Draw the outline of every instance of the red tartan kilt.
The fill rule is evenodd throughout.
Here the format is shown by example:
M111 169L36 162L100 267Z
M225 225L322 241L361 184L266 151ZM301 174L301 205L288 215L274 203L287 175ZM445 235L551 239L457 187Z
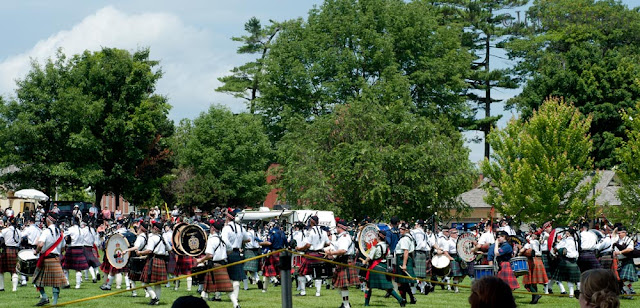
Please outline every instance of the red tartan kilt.
M500 265L500 270L498 273L497 277L501 279L507 283L513 291L514 290L519 288L519 284L511 267L510 262L506 261L508 262L501 262Z
M141 276L140 280L145 283L152 283L165 280L167 279L167 274L166 261L162 259L156 257L152 257L147 260Z
M87 260L88 265L91 267L99 267L101 264L99 260L99 256L97 250L92 247L86 245L83 249L85 257Z
M263 269L263 275L266 277L274 277L278 275L279 273L279 253L277 253L269 256L265 258Z
M54 258L45 258L44 263L42 268L36 268L34 275L34 284L38 287L44 287L48 286L57 287L63 287L69 284L65 276L61 266L61 262L58 256Z
M192 268L196 267L197 263L195 258L191 256L184 256L176 255L176 261L175 268L173 272L174 275L178 276L183 275L187 275L192 273Z
M546 284L549 280L541 258L539 257L535 257L527 259L529 269L529 273L523 276L523 284Z
M67 247L66 251L62 260L62 268L66 270L72 269L73 270L84 270L89 268L87 260L84 253L84 247L80 246L81 247Z
M217 292L229 292L233 291L233 286L228 274L227 268L219 268L212 271L206 273L204 280L204 291L208 293ZM215 267L220 267L219 266L213 266Z
M324 261L315 259L307 258L303 257L302 260L298 273L300 274L298 275L313 275L313 271L312 264L316 264L321 263ZM312 253L308 253L308 255L321 258L323 256L319 253L313 252Z
M106 257L106 253L104 257L103 255L103 261L101 265L100 266L100 270L104 273L108 275L110 274L110 273L114 275L120 273L128 273L129 271L128 266L126 266L120 269L114 268L110 263Z
M5 247L4 251L0 257L0 272L16 273L16 268L18 248L10 247Z
M335 288L343 288L351 286L360 285L359 271L358 269L351 267L336 266L335 270L333 275L332 282ZM355 259L350 259L348 263L350 265L355 265Z

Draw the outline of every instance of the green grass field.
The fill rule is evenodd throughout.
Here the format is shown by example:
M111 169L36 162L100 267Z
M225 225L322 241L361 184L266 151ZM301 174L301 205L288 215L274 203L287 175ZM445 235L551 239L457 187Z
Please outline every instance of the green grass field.
M468 307L469 288L461 288L458 294L437 288L435 292L426 296L421 294L417 296L418 301L417 305L407 305L407 307ZM240 290L240 305L244 308L281 307L280 287L269 286L268 292L263 293L253 284L248 291ZM0 307L32 307L38 302L38 293L33 286L19 287L17 292L11 292L11 283L9 274L5 274L5 291L0 293ZM144 297L144 292L140 290L137 292L143 296L133 298L129 292L70 305L67 307L133 307L147 305L149 299ZM341 298L338 290L327 290L323 288L321 297L315 297L313 290L307 289L307 297L293 297L293 307L339 307L341 303ZM546 307L550 308L579 307L577 299L554 297L543 297L537 305L528 305L531 295L515 294L516 301L519 307ZM62 289L59 303L110 293L99 289L100 283L94 284L90 281L82 284L81 289ZM160 304L163 307L171 307L172 302L180 296L191 295L197 296L195 286L192 292L186 292L186 284L183 280L181 284L181 290L177 291L163 287ZM380 290L374 290L371 307L400 307L393 298L383 299L384 291ZM353 307L364 307L363 293L354 287L350 291L350 301ZM621 299L622 307L640 307L640 297L633 300ZM223 302L208 302L211 307L231 307L231 303L227 296L223 296ZM74 271L71 271L71 285L75 286ZM47 293L51 298L51 288L47 288ZM636 290L640 290L640 283L636 283ZM470 279L465 279L467 286ZM117 291L114 285L112 292Z

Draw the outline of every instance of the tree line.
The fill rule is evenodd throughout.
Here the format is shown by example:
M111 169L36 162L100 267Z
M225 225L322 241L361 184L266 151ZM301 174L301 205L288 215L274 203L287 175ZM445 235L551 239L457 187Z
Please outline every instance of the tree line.
M265 24L253 17L245 25L245 35L232 38L239 43L238 53L253 55L255 59L233 69L216 90L246 101L248 111L237 115L215 104L194 119L185 119L176 125L167 118L170 105L166 97L155 94L155 83L163 75L158 62L150 59L148 48L133 52L109 48L68 57L61 52L42 65L35 63L19 84L14 98L3 98L0 113L0 158L4 166L17 166L19 171L1 176L5 182L20 187L38 187L50 194L57 189L65 197L83 198L83 188L91 186L98 202L102 193L113 193L141 206L163 204L209 208L217 206L258 206L272 187L281 188L279 199L291 206L333 210L344 217L359 218L366 213L381 213L386 216L427 217L436 212L443 217L469 210L457 195L471 188L480 171L490 178L488 201L505 214L527 214L536 222L550 216L566 217L590 210L589 188L582 180L596 168L617 168L628 187L637 186L635 121L640 88L639 39L640 13L615 0L533 1L526 14L537 22L534 28L514 20L505 10L528 4L523 0L430 1L372 0L326 0L302 18ZM521 87L524 91L505 102L521 115L502 130L495 129L499 117L491 113L497 91ZM479 168L469 162L461 131L478 130L485 134L485 160ZM490 55L500 48L515 65L496 68ZM635 190L624 189L621 200L637 200ZM275 185L265 182L268 166L276 178Z

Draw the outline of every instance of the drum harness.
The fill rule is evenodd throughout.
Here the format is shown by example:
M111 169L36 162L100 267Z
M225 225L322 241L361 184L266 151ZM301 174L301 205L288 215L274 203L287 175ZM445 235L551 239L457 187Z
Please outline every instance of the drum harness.
M167 246L168 246L163 237L162 234L155 234L158 235L160 237L160 241L157 243L155 245L150 255L150 258L157 258L161 259L165 261L168 261L168 255L158 255L154 253L155 250L160 243L162 243L166 251Z
M215 233L213 236L214 238L218 238L219 239L219 243L218 244L214 249L212 255L212 259L207 261L206 264L206 268L213 268L215 263L217 262L220 264L224 265L226 262L225 260L220 260L214 261L213 258L214 257L216 252L221 245L224 245L226 251L226 244L222 239L219 234Z
M413 236L408 233L407 233L400 238L408 237L410 239L414 246L414 251L413 251L409 253L409 257L410 257L415 260L415 250L416 242ZM395 250L393 254L395 256L391 259L392 261L392 263L391 264L395 266L397 265L396 262L397 256ZM398 241L399 243L399 240Z

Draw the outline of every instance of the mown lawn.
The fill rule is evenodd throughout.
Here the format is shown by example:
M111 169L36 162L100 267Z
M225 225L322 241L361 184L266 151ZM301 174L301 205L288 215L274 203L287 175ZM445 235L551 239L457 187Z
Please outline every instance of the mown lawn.
M426 296L419 294L417 305L407 305L407 307L438 307L442 308L455 307L469 307L467 299L469 295L469 288L461 288L458 294L441 290L438 286L435 292ZM269 287L267 293L262 293L255 285L251 285L248 291L240 290L240 305L244 308L281 307L280 287ZM0 307L32 307L38 302L38 293L33 286L19 287L18 292L11 292L11 283L9 274L5 274L5 291L0 293ZM144 296L144 292L138 290L142 297L132 298L129 292L75 304L70 305L67 307L133 307L146 305L148 301ZM293 307L339 307L341 303L341 298L338 291L322 289L322 297L314 297L314 291L309 289L306 297L293 297ZM81 289L63 289L59 303L109 293L99 289L100 283L94 284L89 281L82 284ZM543 297L535 307L562 308L567 307L580 307L576 299L553 297ZM163 287L160 305L162 307L171 307L172 302L180 296L191 295L196 295L195 288L193 292L186 292L186 283L182 282L180 291L176 291ZM371 302L371 307L398 307L396 300L383 298L384 292L380 290L375 290ZM364 294L354 287L350 292L350 301L353 307L364 307ZM535 306L527 304L531 299L530 295L516 294L515 298L519 307ZM622 307L640 307L640 297L633 300L621 299ZM208 302L211 307L232 307L227 296L223 296L223 302ZM72 270L71 277L71 285L75 286L74 273ZM51 288L47 288L47 293L51 298ZM640 290L640 283L636 283L636 290ZM112 291L117 291L114 286ZM464 282L469 283L468 278Z

